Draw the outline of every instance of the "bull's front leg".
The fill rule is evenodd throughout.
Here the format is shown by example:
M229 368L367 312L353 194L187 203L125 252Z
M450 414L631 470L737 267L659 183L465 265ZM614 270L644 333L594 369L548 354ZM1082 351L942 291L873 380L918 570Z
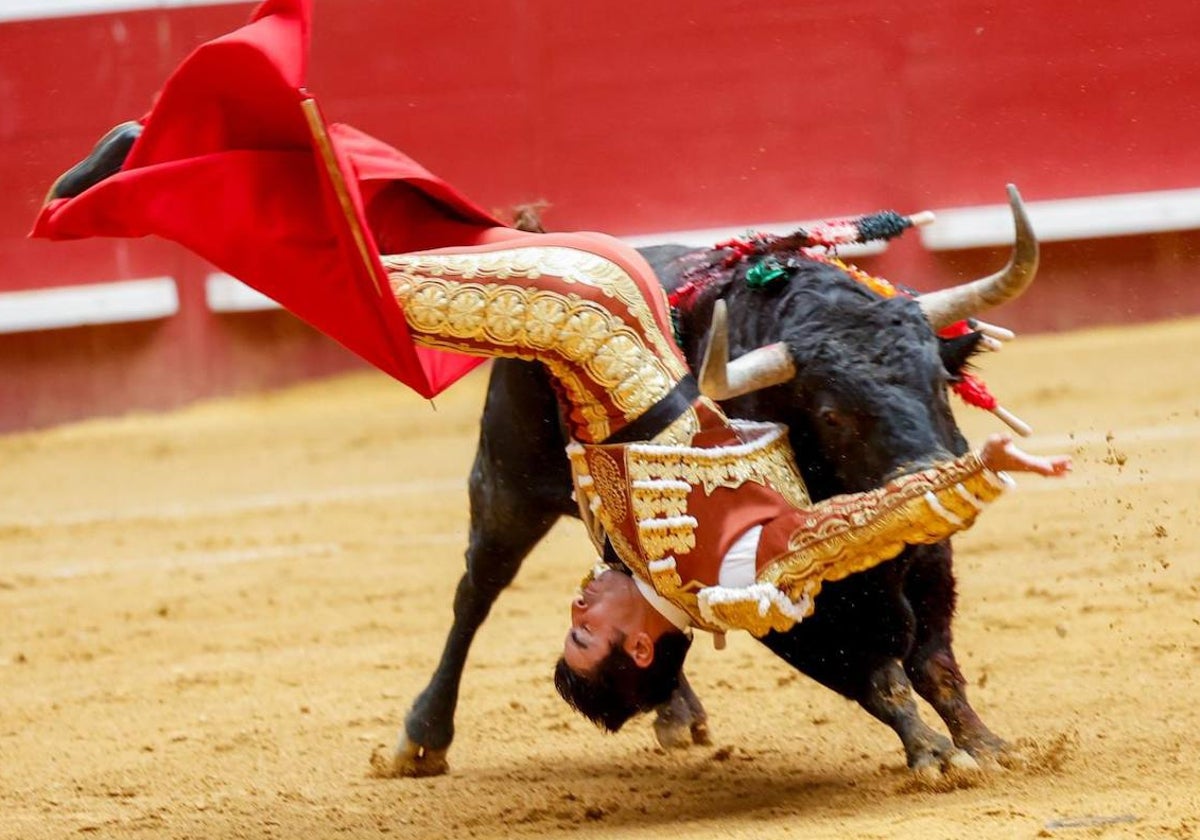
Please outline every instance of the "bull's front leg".
M563 452L565 441L557 420L557 401L540 365L503 359L494 363L481 423L479 443L469 482L470 524L465 573L459 581L454 600L453 621L438 665L428 684L413 702L394 753L374 755L371 762L377 775L389 776L429 776L447 772L447 752L454 736L454 720L462 674L472 641L501 591L510 584L526 556L560 516L576 509L570 498L569 466Z
M467 570L460 580L455 594L452 624L438 665L428 685L416 698L408 714L396 748L390 756L377 753L371 758L375 775L419 777L444 774L448 770L447 753L454 736L454 718L462 675L471 643L501 591L509 585L527 554L557 520L559 512L544 508L523 510L519 516L504 517L508 525L502 530L491 527L494 518L474 523L467 553Z
M900 590L906 561L900 559L825 586L818 598L815 613L786 633L771 633L762 640L771 650L812 679L856 702L895 732L903 744L907 766L920 776L936 776L943 772L977 770L977 763L944 735L933 730L920 716L910 683L901 663L911 644L915 619Z
M868 712L892 728L900 738L904 748L908 767L920 777L935 777L947 771L979 771L979 766L972 756L958 748L948 739L928 726L919 714L911 686L899 660L891 659L871 670L867 689L858 700Z
M951 624L955 608L956 596L952 565L953 550L949 541L913 550L914 556L905 585L905 593L913 609L916 622L913 648L903 664L919 695L929 703L945 723L956 746L972 755L983 767L1014 766L1021 763L1020 755L1011 745L988 728L970 704L966 694L966 683L953 653Z

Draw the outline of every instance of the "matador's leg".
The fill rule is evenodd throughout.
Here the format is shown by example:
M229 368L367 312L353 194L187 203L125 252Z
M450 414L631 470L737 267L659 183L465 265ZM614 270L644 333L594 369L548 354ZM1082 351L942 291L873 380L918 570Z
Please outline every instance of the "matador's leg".
M383 256L392 290L402 307L414 340L421 345L475 354L537 360L547 367L569 409L567 418L573 438L586 442L602 441L653 407L688 375L688 369L672 339L665 300L652 272L634 251L609 238L593 234L549 234L461 249Z

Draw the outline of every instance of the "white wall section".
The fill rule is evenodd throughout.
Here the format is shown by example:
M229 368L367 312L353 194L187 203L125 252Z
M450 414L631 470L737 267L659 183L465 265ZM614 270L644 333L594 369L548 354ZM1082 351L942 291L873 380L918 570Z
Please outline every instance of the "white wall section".
M178 291L173 277L156 277L115 282L0 293L0 334L75 327L89 325L123 323L160 319L174 315L179 311Z
M1041 242L1065 241L1131 235L1142 235L1200 228L1200 189L1172 190L1028 202L1026 206L1035 233ZM1007 204L937 209L935 223L921 229L920 234L925 248L935 251L988 247L1008 244L1013 241L1014 231L1010 209Z
M241 3L251 7L256 0L0 0L0 23L13 21L82 16L123 12L199 6L229 5Z

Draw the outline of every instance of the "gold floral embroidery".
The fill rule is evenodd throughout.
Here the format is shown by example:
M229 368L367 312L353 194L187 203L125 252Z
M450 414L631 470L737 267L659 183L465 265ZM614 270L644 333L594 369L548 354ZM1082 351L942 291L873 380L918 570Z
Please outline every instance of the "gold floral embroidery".
M732 422L744 444L707 448L634 444L628 447L627 461L630 478L634 480L674 479L701 486L708 495L717 487L735 488L752 481L774 489L795 507L806 507L810 501L804 484L796 469L784 427L774 424Z
M563 325L568 317L568 301L562 296L551 293L541 293L530 296L526 309L526 318L524 325L527 340L531 347L542 350L554 347Z
M671 593L680 588L682 583L674 558L669 556L648 564L648 569L652 587L659 593Z
M604 513L603 518L616 522L622 520L626 517L628 509L625 498L625 486L618 468L610 456L602 452L597 451L592 453L589 461L590 473L596 492L599 496Z
M643 520L638 523L638 536L643 548L644 556L651 561L663 558L670 554L686 554L696 547L695 530L697 523L693 517L683 516L669 519Z
M610 314L602 310L598 311L589 307L577 307L560 330L558 340L563 354L570 358L583 359L596 352L604 338L610 334L613 319Z
M485 319L484 310L487 298L481 289L467 287L455 291L450 298L447 317L447 324L450 334L456 337L471 338L478 335Z
M484 347L458 344L456 339L488 345L488 354L542 360L561 383L573 408L572 417L583 424L591 440L602 440L610 434L617 421L635 419L664 397L686 372L674 349L666 343L639 286L616 264L584 251L560 247L530 247L472 254L389 255L382 258L393 290L417 339L426 346L479 353ZM641 333L601 302L530 286L495 283L501 279L533 280L545 275L569 284L586 285L619 302L630 313Z
M944 510L944 502L963 502L958 485L983 503L993 500L1001 491L985 474L977 456L969 454L946 464L896 479L887 486L855 498L835 497L812 506L789 540L787 553L767 564L757 576L760 581L776 584L794 600L807 596L815 599L823 582L839 580L897 556L907 544L927 544L943 540L971 524L981 508L969 505L970 515L948 519L927 501L932 496Z
M616 383L625 381L635 369L638 358L638 347L628 335L614 335L602 344L594 353L593 366L597 375L607 382Z
M682 482L640 482L634 481L631 490L633 515L638 521L659 517L673 517L685 515L687 507L687 499L690 486Z
M447 316L448 297L444 288L434 287L428 287L419 290L412 294L407 305L406 312L414 327L427 331L435 331L443 324Z
M503 344L510 344L516 340L525 327L527 306L524 298L518 290L504 289L497 292L492 299L484 323L487 334L494 340Z
M680 445L690 441L693 436L700 431L701 425L695 407L690 407L664 430L654 437L652 442L659 444L669 444ZM704 402L708 399L701 397L699 401Z

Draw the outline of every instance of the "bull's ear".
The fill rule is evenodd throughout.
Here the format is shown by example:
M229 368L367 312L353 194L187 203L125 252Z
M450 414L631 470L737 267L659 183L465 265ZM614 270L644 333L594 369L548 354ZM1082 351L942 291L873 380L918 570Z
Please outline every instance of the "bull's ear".
M959 377L967 367L971 359L979 350L983 335L979 332L974 331L952 338L939 338L939 352L944 367L953 379Z

